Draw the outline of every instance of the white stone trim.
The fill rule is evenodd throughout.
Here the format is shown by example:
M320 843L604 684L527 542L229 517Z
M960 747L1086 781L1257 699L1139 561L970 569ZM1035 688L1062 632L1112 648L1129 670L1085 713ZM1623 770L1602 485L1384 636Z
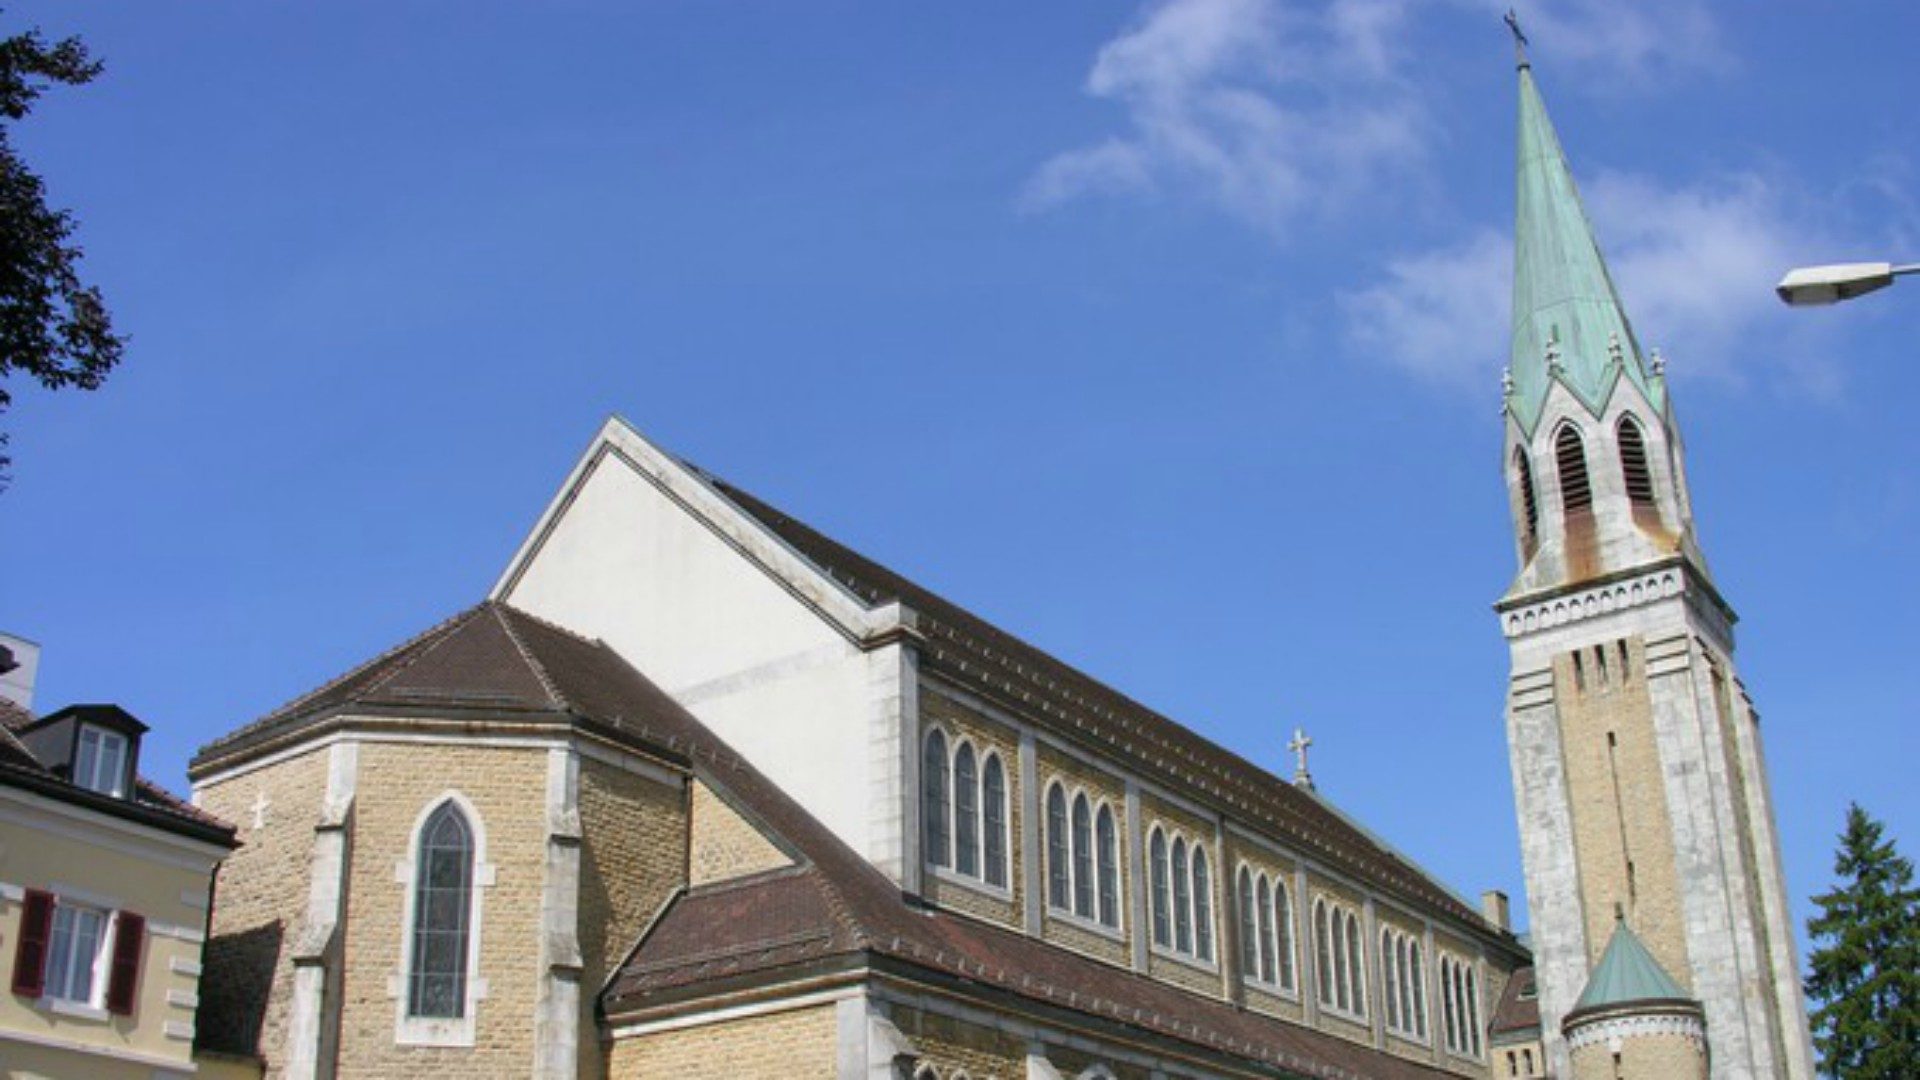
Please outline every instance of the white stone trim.
M1684 1038L1704 1046L1706 1041L1705 1027L1698 1017L1683 1013L1664 1012L1653 1014L1640 1014L1610 1017L1574 1024L1566 1037L1572 1050L1602 1043L1616 1050L1619 1043L1628 1039L1663 1036Z
M760 1001L616 1026L609 1031L609 1037L617 1040L705 1026L711 1024L765 1015L787 1012L864 996L864 990L856 985Z
M175 989L169 989L166 993L166 1001L169 1006L188 1009L196 1009L199 1004L199 996L191 991Z
M173 957L168 960L169 971L174 974L196 979L202 975L203 969L200 962L179 957Z
M395 1000L395 1044L405 1046L473 1047L480 1004L488 996L488 984L480 974L480 958L483 951L483 922L485 893L496 883L496 867L487 861L488 846L486 825L473 802L457 789L448 789L426 801L408 832L407 858L396 865L395 880L403 891L402 920L399 929L399 964L388 980L388 992ZM419 845L422 830L433 812L450 801L464 813L473 836L473 878L468 925L466 997L461 1018L409 1017L407 980L411 972Z
M684 782L682 775L632 750L581 732L563 733L553 729L475 733L474 727L485 729L493 724L447 724L444 730L419 730L422 720L406 718L348 715L337 719L342 729L201 776L193 788L197 800L207 787L229 781L300 756L325 750L343 741L372 744L534 749L574 748L583 755L676 788ZM400 726L413 730L380 730Z
M170 1020L163 1023L163 1032L167 1038L191 1043L195 1036L195 1024L188 1022Z
M359 743L343 739L328 748L327 782L320 823L316 824L310 856L307 906L289 952L295 966L293 991L287 1033L285 1076L290 1080L314 1080L321 1075L323 1047L339 1014L339 1002L328 1000L328 965L338 963L337 927L345 897L347 872L347 832L358 783ZM338 978L331 981L337 996Z
M198 1071L197 1064L172 1057L85 1042L16 1029L0 1030L0 1047L11 1042L103 1058L135 1065L143 1065L181 1075L192 1075Z
M555 748L548 752L545 800L547 828L546 861L541 904L540 981L534 1019L535 1039L533 1077L558 1079L578 1075L578 1057L582 956L578 940L580 875L579 757L570 750Z
M1516 605L1501 612L1501 625L1504 635L1510 639L1642 606L1679 595L1685 590L1684 572L1677 563L1664 568L1534 602Z

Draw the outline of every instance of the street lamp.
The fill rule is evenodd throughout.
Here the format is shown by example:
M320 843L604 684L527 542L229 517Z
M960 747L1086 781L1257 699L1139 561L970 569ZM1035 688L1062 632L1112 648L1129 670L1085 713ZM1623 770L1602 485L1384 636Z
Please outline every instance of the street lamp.
M1896 276L1920 272L1920 264L1896 265L1886 262L1830 265L1798 268L1789 271L1776 287L1776 292L1784 303L1793 306L1820 306L1854 298L1891 285Z

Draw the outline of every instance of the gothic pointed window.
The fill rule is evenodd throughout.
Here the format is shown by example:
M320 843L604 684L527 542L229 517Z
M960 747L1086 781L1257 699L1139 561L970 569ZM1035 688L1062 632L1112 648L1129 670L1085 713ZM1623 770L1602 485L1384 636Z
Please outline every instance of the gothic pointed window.
M977 761L974 749L970 743L961 741L954 756L953 792L955 812L955 868L959 873L970 876L978 876L980 850L979 837L980 827L977 804L979 795Z
M1047 800L1048 899L1055 908L1066 909L1070 903L1070 863L1066 796L1063 788L1056 782L1049 788Z
M991 753L986 756L983 774L983 793L985 864L985 880L989 885L1006 886L1008 879L1007 854L1007 797L1005 771L998 753Z
M1332 1006L1335 1002L1334 984L1335 980L1332 962L1331 933L1329 912L1324 902L1316 899L1313 906L1315 974L1318 999L1323 1006Z
M942 731L934 729L925 737L921 778L923 795L922 819L927 863L936 866L951 866L950 829L951 810L948 788L948 758L946 737Z
M1643 435L1640 428L1633 418L1629 416L1621 418L1617 431L1620 462L1626 490L1631 503L1635 508L1655 506L1654 490Z
M1380 955L1384 971L1382 994L1384 1018L1387 1028L1391 1031L1398 1031L1402 1027L1398 986L1397 957L1395 951L1395 935L1390 929L1382 928L1379 940Z
M1213 896L1209 860L1204 846L1197 842L1192 849L1192 860L1195 955L1201 960L1210 962L1214 959L1213 939L1212 900Z
M1274 896L1278 974L1278 984L1289 990L1295 989L1295 917L1290 891L1283 880L1276 882Z
M1073 913L1084 918L1092 918L1094 914L1094 883L1090 804L1085 794L1076 795L1072 805Z
M1412 942L1409 949L1410 966L1411 997L1414 1013L1414 1030L1417 1037L1424 1040L1428 1037L1428 1020L1425 994L1426 990L1423 966L1423 950L1420 943Z
M1103 803L1096 816L1096 828L1098 875L1098 918L1101 923L1110 927L1119 927L1119 875L1116 820L1111 807Z
M1191 952L1193 948L1192 937L1191 884L1186 842L1184 837L1176 836L1171 847L1171 876L1173 892L1174 947L1181 952Z
M1150 846L1153 935L1154 943L1166 947L1171 946L1169 880L1169 861L1166 835L1156 827L1151 836Z
M470 824L458 806L449 799L432 812L420 830L415 868L413 920L408 995L408 1016L443 1019L459 1018L465 1015L474 858L473 836Z
M1538 530L1538 504L1530 462L1524 450L1516 446L1514 454L1515 482L1520 490L1524 540L1529 549L1537 542Z
M1244 865L1238 870L1237 881L1238 913L1242 971L1249 977L1257 977L1259 971L1258 938L1256 927L1256 903L1253 876Z
M1272 890L1264 873L1257 882L1258 946L1257 969L1261 980L1270 984L1276 982L1275 955L1273 932Z
M1592 504L1592 489L1583 444L1578 432L1570 423L1558 429L1555 440L1555 452L1561 491L1563 509L1567 515L1589 512Z

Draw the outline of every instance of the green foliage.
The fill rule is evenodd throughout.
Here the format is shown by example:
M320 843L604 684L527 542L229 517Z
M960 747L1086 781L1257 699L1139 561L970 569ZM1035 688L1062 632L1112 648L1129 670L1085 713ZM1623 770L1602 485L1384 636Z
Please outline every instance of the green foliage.
M1834 864L1839 881L1831 891L1813 898L1821 912L1808 923L1814 946L1805 990L1816 1006L1812 1019L1823 1074L1841 1080L1891 1080L1920 1076L1920 891L1913 886L1913 867L1883 836L1883 826L1853 804Z
M0 415L13 402L4 380L18 369L48 388L95 389L120 359L124 342L114 334L99 290L83 283L77 269L83 251L71 242L74 225L70 213L47 206L44 183L22 161L11 143L11 125L27 116L43 91L52 84L81 85L91 81L103 69L77 37L49 44L34 30L0 40ZM0 482L4 482L6 436L0 432Z

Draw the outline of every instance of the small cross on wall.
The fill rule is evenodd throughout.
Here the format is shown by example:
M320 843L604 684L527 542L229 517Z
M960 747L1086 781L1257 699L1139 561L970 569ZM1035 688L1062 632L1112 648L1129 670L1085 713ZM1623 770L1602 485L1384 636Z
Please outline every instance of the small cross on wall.
M256 789L256 798L252 806L252 830L258 830L263 828L267 820L267 813L271 806L264 789Z

